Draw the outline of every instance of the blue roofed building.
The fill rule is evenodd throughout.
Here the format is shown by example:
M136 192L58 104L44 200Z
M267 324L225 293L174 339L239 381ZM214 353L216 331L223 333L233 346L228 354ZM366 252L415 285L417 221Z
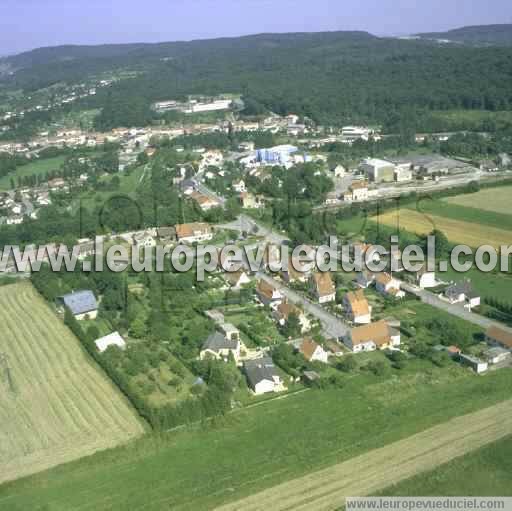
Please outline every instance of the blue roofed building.
M60 297L60 300L63 304L74 316L78 320L82 320L87 318L92 319L96 319L98 308L98 303L92 291L88 290L80 290Z

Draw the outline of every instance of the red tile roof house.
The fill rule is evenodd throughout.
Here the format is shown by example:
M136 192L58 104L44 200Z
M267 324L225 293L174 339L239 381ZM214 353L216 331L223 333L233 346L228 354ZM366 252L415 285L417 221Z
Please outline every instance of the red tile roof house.
M311 287L314 294L320 304L336 301L335 300L336 295L335 286L330 272L318 272L314 273L311 279Z
M364 294L362 289L355 291L346 293L343 299L343 304L346 314L350 321L359 324L367 324L371 322L371 308Z
M400 282L387 273L379 273L376 278L376 290L380 293L384 295L397 298L401 298L405 297L405 292L400 290Z
M400 346L400 333L390 327L384 319L380 321L366 325L353 328L349 334L344 339L345 345L352 351L356 353L359 352L381 350Z
M256 288L256 293L260 301L265 305L276 306L283 301L283 296L281 292L273 286L265 281L260 279Z
M328 353L318 344L314 341L310 339L304 339L304 340L299 347L299 351L304 357L308 362L312 362L316 361L324 363L328 363Z

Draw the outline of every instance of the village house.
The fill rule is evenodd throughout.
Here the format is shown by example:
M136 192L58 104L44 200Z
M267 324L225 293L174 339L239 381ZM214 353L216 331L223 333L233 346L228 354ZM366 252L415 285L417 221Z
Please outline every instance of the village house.
M317 362L328 363L328 353L318 344L314 341L310 339L304 339L302 343L299 346L298 350L304 357L308 362Z
M363 270L363 271L357 273L356 277L356 281L357 285L364 289L369 288L375 281L377 274L373 272L371 272L367 270Z
M126 343L122 336L116 331L106 336L96 339L94 342L99 352L102 353L112 346L115 346L122 350L126 350Z
M384 319L380 321L357 327L351 330L344 339L344 343L349 349L355 353L366 351L373 351L396 347L400 346L400 332L390 327Z
M503 329L496 326L491 326L486 330L485 336L486 342L492 346L500 347L507 350L512 351L512 331Z
M251 282L250 278L247 273L243 270L239 270L235 272L227 272L224 274L224 278L229 284L231 288L237 290L243 288L241 287L248 284Z
M221 324L220 322L219 328L228 340L232 340L230 341L236 340L240 341L241 338L239 329L234 326L233 324L229 323L222 322Z
M176 235L176 231L175 227L160 227L156 229L156 233L158 240L161 244L167 245L176 242L177 237Z
M347 172L346 169L343 165L339 164L331 166L329 170L333 177L338 178L344 178Z
M280 392L286 390L281 377L271 358L269 356L258 359L244 361L244 369L248 382L249 386L256 395L272 392Z
M386 296L397 298L403 298L406 293L400 290L400 282L387 273L379 273L376 278L376 290L380 293Z
M310 285L313 293L320 304L331 302L335 300L336 295L335 286L330 272L317 272L312 275L310 281Z
M148 248L156 246L156 240L155 235L153 231L143 231L141 232L133 233L132 240L135 249L139 250L144 247L148 247Z
M485 373L488 369L488 363L476 357L470 355L464 354L459 355L459 360L462 365L469 367L473 370L478 374Z
M282 326L283 326L288 322L290 315L296 316L299 322L301 329L301 333L308 332L311 328L311 324L304 311L300 309L296 306L288 302L284 301L277 306L272 313L275 320Z
M451 304L457 304L459 303L464 304L465 308L471 310L472 308L480 306L481 300L479 294L475 292L469 279L465 279L465 280L452 284L445 290L444 294L445 296Z
M488 364L495 365L505 361L506 360L511 357L512 353L508 350L498 346L491 348L485 352L483 354Z
M92 291L88 290L81 290L64 295L58 300L72 313L76 320L92 319L96 319L98 311L98 303Z
M231 354L236 362L239 361L241 349L241 344L239 338L229 339L224 335L218 332L215 332L208 336L201 349L199 357L202 360L209 358L214 358L214 359L227 361Z
M232 188L235 192L239 193L243 193L247 192L247 190L245 182L243 179L239 179L241 180L237 180L232 183Z
M281 292L273 286L264 280L260 280L257 285L256 290L256 294L260 301L265 305L273 306L275 307L283 301L283 296Z
M176 235L178 242L183 243L187 243L202 242L210 240L213 238L213 232L209 224L203 223L189 223L187 224L180 224L176 225Z
M366 298L362 289L349 292L343 297L343 305L348 319L354 323L359 324L366 324L371 323L371 307Z
M334 191L327 193L324 203L327 206L332 205L336 205L338 202L338 197L336 192Z
M87 239L88 240L78 240L78 260L82 261L88 257L94 256L95 252L95 242Z
M239 199L241 204L244 209L259 209L265 206L263 197L259 195L257 196L249 192L245 191L240 193Z
M429 271L426 265L423 265L421 269L416 273L415 277L415 281L416 285L422 289L432 288L437 286L435 271Z
M292 262L292 258L290 258L288 262L288 268L281 271L281 276L286 283L289 284L296 282L300 282L305 283L308 279L308 272L303 272L296 270Z
M221 204L217 200L212 198L197 191L193 191L193 192L189 194L189 197L195 201L203 211L207 211L215 207L217 207Z
M349 188L347 192L344 193L343 198L344 202L362 202L368 200L369 196L369 192L368 185L366 181L360 181L358 182L353 182Z

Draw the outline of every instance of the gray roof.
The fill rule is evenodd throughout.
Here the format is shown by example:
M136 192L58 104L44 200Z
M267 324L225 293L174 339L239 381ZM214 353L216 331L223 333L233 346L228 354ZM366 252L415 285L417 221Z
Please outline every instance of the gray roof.
M234 340L228 340L225 336L218 332L215 332L208 337L204 343L202 349L204 350L208 349L215 352L218 352L223 349L236 350L238 345L238 341Z
M61 298L64 304L74 315L85 314L97 310L98 304L96 299L92 291L88 290L81 291L77 291L63 296Z
M447 288L445 294L448 296L452 295L453 296L457 296L463 293L467 297L476 297L478 296L473 289L471 282L468 280L465 280L458 282L451 285Z
M276 376L280 376L273 362L272 358L268 357L264 357L259 359L251 360L245 362L244 367L250 386L254 388L259 382L266 380L272 380Z

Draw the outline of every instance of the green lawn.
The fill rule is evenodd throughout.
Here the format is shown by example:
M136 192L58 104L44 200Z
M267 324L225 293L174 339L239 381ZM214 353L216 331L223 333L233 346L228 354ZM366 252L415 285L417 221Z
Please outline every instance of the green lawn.
M17 178L21 177L44 174L50 171L59 170L65 160L65 156L58 156L58 157L36 160L26 165L18 167L15 172L1 178L0 179L0 190L11 190L11 177L15 180L17 186Z
M432 367L420 373L394 371L392 379L382 380L367 373L347 377L345 388L322 391L312 390L231 414L215 425L146 437L125 447L101 453L29 478L0 487L0 509L8 511L45 509L55 511L111 509L180 510L210 509L224 502L242 497L278 483L342 461L421 431L458 415L465 414L509 398L512 384L512 371L501 371L478 377L454 365L443 370Z
M512 496L511 476L512 472L512 435L452 461L426 474L422 474L402 482L381 492L380 495L393 496L492 496Z

